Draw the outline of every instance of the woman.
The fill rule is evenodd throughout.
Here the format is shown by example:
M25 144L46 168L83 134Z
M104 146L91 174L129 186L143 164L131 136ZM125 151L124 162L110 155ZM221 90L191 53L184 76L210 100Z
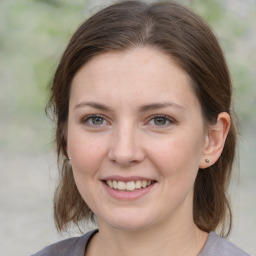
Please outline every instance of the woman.
M99 228L78 238L72 238L50 246L35 255L136 255L180 255L221 256L248 255L229 242L217 235L214 231L219 230L222 236L227 236L231 228L231 212L228 198L226 194L235 153L236 134L231 113L231 84L228 69L218 42L209 27L201 18L174 2L148 4L138 1L124 1L108 7L97 13L80 26L72 38L64 53L56 72L52 85L52 96L50 100L57 121L56 138L58 157L61 171L59 185L55 194L54 208L57 230L64 231L71 222L81 227L81 222L96 219Z

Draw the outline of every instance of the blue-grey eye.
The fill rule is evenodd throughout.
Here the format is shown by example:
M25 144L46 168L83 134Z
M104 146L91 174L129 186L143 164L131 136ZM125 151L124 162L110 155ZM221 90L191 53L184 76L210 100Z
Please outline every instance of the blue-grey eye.
M166 125L169 121L164 117L156 117L152 120L154 120L154 124L157 125Z
M102 125L104 123L104 119L102 117L96 116L94 117L89 118L91 119L91 123L94 125Z

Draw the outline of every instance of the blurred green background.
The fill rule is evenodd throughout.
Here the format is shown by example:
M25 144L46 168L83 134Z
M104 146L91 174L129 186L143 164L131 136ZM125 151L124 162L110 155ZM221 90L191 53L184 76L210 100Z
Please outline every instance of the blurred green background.
M23 255L30 254L44 246L59 239L54 229L51 205L52 195L55 184L56 168L52 144L53 124L46 118L44 110L48 97L48 86L51 80L59 59L70 37L79 24L86 18L112 1L94 0L0 0L0 211L1 225L0 238L3 243L2 247L3 255ZM240 120L241 129L240 144L240 174L236 169L231 188L234 212L234 229L230 239L251 254L256 253L256 204L255 195L256 171L253 162L256 156L256 140L255 136L256 124L256 69L256 0L181 0L180 2L190 7L205 18L214 30L224 50L231 71L234 88L234 106Z

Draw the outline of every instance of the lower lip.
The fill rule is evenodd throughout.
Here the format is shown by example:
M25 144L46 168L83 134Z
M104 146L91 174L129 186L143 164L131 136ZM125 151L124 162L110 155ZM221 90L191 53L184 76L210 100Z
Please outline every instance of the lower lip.
M118 190L111 188L104 182L102 182L103 186L107 192L110 196L116 199L123 200L135 200L140 198L147 194L153 188L156 183L154 183L149 186L145 188L139 189L132 191L124 191Z

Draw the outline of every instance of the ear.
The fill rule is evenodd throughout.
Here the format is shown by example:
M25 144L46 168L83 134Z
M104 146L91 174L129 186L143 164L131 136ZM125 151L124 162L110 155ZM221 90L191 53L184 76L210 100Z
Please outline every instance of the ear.
M206 133L206 137L205 144L199 167L202 169L207 168L215 163L219 158L221 154L224 147L226 138L228 134L230 126L230 116L227 112L223 112L218 115L217 123L213 125L208 127L208 131Z

